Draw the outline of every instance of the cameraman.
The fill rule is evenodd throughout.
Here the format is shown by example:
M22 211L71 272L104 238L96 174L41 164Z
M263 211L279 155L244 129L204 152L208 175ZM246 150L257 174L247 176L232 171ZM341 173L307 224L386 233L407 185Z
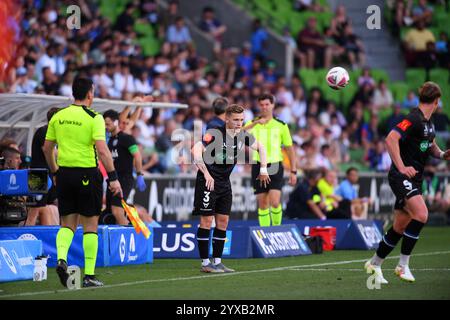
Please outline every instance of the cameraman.
M0 225L7 226L17 226L26 219L27 213L25 203L26 200L25 197L14 197L2 196L0 199ZM9 147L5 147L2 151L0 156L4 158L3 170L18 170L22 162L20 153L17 149Z

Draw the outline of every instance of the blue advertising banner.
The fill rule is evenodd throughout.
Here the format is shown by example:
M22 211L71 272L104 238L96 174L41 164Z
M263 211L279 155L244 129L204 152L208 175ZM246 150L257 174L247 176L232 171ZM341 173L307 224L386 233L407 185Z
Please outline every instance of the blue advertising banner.
M33 279L34 263L35 257L42 255L42 241L36 240L0 240L0 282L23 280Z
M17 227L13 228L9 227L4 227L0 228L0 240L41 240L43 245L43 254L49 256L47 266L51 267L55 267L57 262L56 236L60 226L34 226L32 227ZM68 255L68 265L76 265L80 267L84 267L83 238L83 229L79 227L74 236ZM109 266L109 251L108 230L108 226L98 226L98 240L99 242L97 258L97 267Z
M5 195L13 196L14 195L23 195L28 194L28 170L4 170L0 172L0 194Z
M353 221L344 236L340 242L336 241L336 247L339 247L339 249L353 249L368 250L377 249L378 245L382 238L382 229L376 224L372 221L366 220L361 220L359 221Z
M154 235L152 227L149 227L150 233L149 239L147 239L141 234L137 234L133 227L115 227L111 226L109 229L109 261L111 266L114 265L143 264L153 262L153 239Z
M154 246L153 250L155 258L198 258L199 256L196 237L197 228L169 228L163 227L154 229ZM235 228L227 231L226 235L227 239L225 243L223 254L224 257L233 258L247 258L252 256L251 249L251 245L249 235L248 228ZM210 242L210 255L212 252L212 247ZM212 237L212 231L211 229L211 239Z
M302 237L296 225L291 224L287 225L268 227L250 227L250 234L253 241L253 256L257 257L265 258L304 255L312 254L308 246Z

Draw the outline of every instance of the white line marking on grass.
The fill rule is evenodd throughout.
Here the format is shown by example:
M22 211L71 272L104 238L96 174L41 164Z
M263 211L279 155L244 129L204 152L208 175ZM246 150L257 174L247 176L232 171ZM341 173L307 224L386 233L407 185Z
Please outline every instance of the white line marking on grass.
M139 285L150 283L181 281L203 279L207 278L210 279L217 277L233 276L238 275L257 273L275 271L294 269L305 270L304 268L312 268L326 266L340 265L364 262L368 260L366 257L366 259L350 260L315 264L290 266L256 270L242 271L231 273L225 273L219 274L184 277L161 279L155 279L121 283L102 286L104 287L96 287L84 288L77 290L67 290L69 289L47 291L19 293L15 294L0 295L0 299L4 298L25 297L48 294L59 293L76 292L80 290L94 290ZM413 257L428 256L437 255L450 254L450 251L438 251L434 252L414 254ZM396 259L401 256L393 256L392 257L388 257L385 259ZM360 272L364 273L363 267L361 267Z
M288 270L295 271L316 271L320 272L333 271L357 272L361 272L363 270L361 269L357 269L337 268L321 268L323 269L315 268L294 268ZM433 271L437 272L450 271L450 268L423 268L421 269L411 269L409 270L417 272L426 271ZM383 269L383 271L393 271L396 269Z

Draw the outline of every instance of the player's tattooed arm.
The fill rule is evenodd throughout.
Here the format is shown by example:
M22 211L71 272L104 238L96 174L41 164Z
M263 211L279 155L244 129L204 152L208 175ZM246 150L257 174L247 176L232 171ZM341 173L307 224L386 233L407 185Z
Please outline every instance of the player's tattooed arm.
M450 160L450 149L445 151L442 151L436 143L435 139L430 149L430 153L433 157L445 160Z
M193 158L194 163L200 171L204 174L206 181L206 186L208 190L213 191L214 189L214 180L208 171L206 166L203 160L203 153L205 149L202 143L203 142L198 142L193 146L192 150Z

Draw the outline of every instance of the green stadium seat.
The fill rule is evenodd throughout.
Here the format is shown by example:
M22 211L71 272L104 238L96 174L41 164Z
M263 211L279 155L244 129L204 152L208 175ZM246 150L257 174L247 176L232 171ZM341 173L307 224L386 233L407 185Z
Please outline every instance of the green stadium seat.
M138 43L142 46L144 56L153 56L159 53L160 51L160 47L161 45L160 40L154 37L142 37L138 39Z
M136 21L134 25L134 30L138 35L147 36L155 36L155 33L153 28L151 24L147 23L144 23Z
M408 84L407 84L403 82L395 82L390 85L390 89L391 89L394 99L394 101L398 102L402 102L405 98L409 90Z
M449 86L450 79L449 78L449 71L448 69L438 68L436 69L431 69L429 74L430 76L430 81L432 81L438 83L441 87L445 86Z
M312 87L317 86L318 86L318 82L317 75L314 69L311 69L303 68L299 70L299 75L307 91L309 91Z
M390 80L389 77L388 73L384 70L380 69L371 69L371 72L372 76L377 83L381 80L383 80L388 84Z
M425 82L426 76L426 71L423 69L414 68L410 68L406 70L406 83L408 84L409 88L410 89L414 90L414 92L418 93L418 88Z

